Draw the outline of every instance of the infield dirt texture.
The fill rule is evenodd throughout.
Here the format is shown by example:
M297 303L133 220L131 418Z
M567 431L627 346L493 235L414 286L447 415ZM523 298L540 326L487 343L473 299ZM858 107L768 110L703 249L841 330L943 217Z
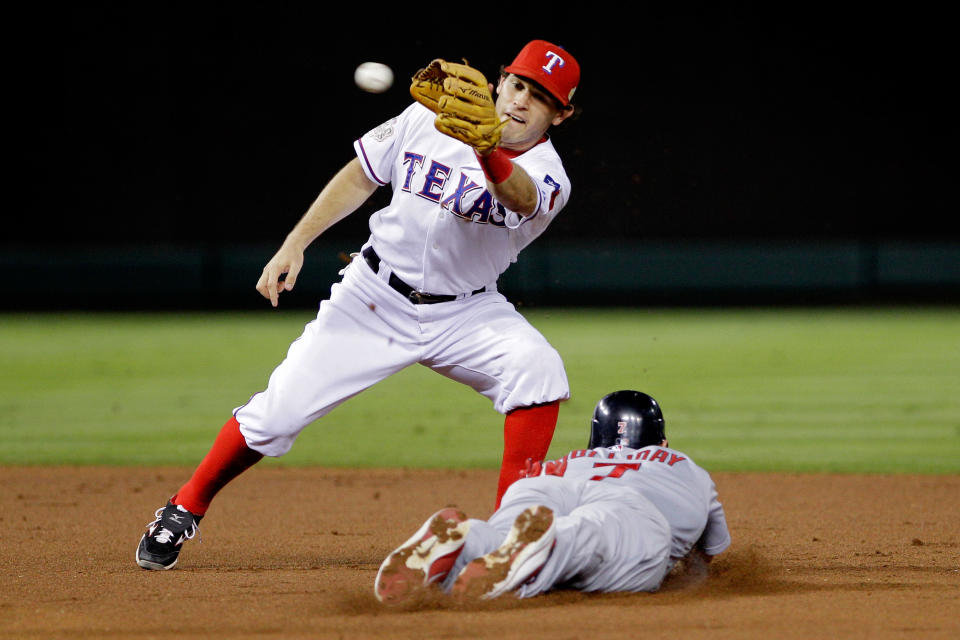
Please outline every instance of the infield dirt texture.
M441 600L397 611L376 602L371 590L379 562L435 509L453 502L472 515L487 516L491 503L496 471L335 470L319 468L253 469L225 489L202 523L202 542L188 542L176 570L165 572L143 572L133 562L139 532L163 496L189 473L189 468L0 467L0 544L4 587L0 593L0 635L6 637L175 638L480 638L878 638L957 638L960 634L960 476L714 473L733 536L732 548L717 559L705 583L670 578L659 593L594 595L563 591L524 601L509 597L462 608Z
M475 517L488 517L493 503L503 421L479 395L418 366L378 385L306 430L289 456L257 465L223 490L201 524L202 538L187 543L177 570L145 572L133 562L137 541L156 509L187 479L231 409L260 387L309 314L190 315L5 315L0 327L0 638L270 638L602 640L606 638L960 638L960 375L960 315L954 310L806 310L767 311L540 312L532 319L564 356L574 395L562 410L550 458L582 446L595 399L620 386L638 386L662 401L671 442L713 473L734 540L705 583L670 578L659 594L589 594L559 592L521 602L509 596L461 609L442 599L401 610L385 609L372 595L374 577L382 559L437 509L453 503Z

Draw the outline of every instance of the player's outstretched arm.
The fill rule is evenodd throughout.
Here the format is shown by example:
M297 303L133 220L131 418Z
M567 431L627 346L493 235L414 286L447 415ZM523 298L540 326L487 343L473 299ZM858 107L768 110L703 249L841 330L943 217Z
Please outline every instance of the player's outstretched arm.
M497 184L487 178L487 188L497 201L508 209L525 217L535 213L538 202L538 195L536 187L532 179L522 167L513 162L512 171L506 180Z
M281 247L264 268L256 286L257 291L271 302L272 307L277 307L280 292L292 290L303 264L303 254L308 245L334 224L354 211L368 199L378 185L367 178L358 159L354 158L331 179L298 223L288 235Z

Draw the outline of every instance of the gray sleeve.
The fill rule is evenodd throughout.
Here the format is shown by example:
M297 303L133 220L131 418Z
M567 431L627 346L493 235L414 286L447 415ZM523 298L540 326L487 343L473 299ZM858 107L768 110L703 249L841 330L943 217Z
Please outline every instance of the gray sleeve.
M715 485L711 484L712 495L707 523L698 545L707 555L716 555L727 549L731 543L731 539L727 525L723 507L719 501Z

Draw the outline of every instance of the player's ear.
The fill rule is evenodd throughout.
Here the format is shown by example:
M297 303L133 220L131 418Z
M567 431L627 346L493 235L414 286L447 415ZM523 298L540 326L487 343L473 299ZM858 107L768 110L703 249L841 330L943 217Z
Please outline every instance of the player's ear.
M565 120L573 115L575 110L572 104L565 106L560 108L560 109L552 121L552 125L556 126L560 124Z
M669 444L667 440L665 438L661 443L660 447L661 446L666 447L669 447Z

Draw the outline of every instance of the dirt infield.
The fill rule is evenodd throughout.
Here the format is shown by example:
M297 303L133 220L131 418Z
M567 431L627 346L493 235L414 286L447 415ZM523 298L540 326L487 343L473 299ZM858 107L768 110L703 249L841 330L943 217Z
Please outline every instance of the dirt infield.
M71 637L154 638L188 637L365 638L549 638L553 639L662 637L709 638L960 638L960 476L882 476L714 474L733 534L733 547L715 561L710 578L699 585L673 577L659 593L591 595L564 591L522 601L509 597L462 608L440 600L409 611L381 607L371 593L379 561L438 507L453 503L475 516L489 516L495 472L255 468L221 493L202 525L203 540L189 542L175 571L145 572L134 564L134 548L154 509L187 477L187 469L55 468L0 468L0 546L3 588L0 592L0 636L39 638Z

